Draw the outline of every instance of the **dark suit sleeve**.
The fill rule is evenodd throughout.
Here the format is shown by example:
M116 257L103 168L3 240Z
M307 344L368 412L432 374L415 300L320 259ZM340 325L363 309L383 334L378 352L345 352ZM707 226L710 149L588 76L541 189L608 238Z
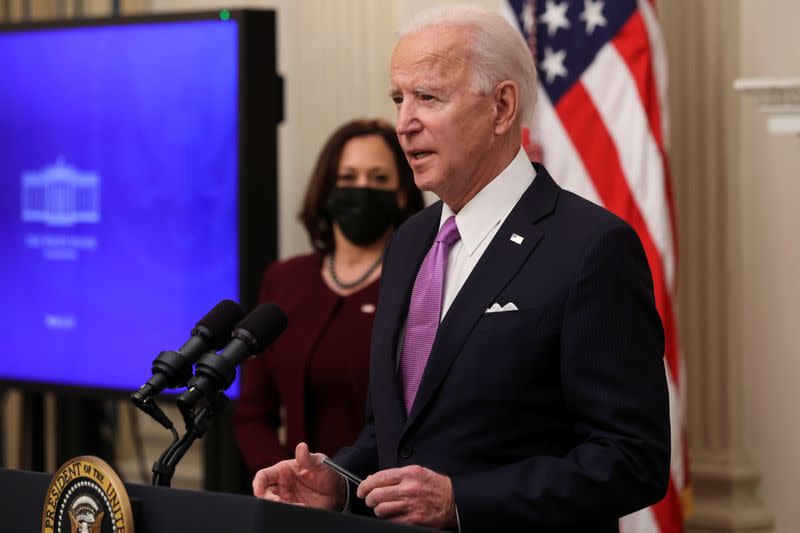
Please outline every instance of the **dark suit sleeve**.
M588 248L565 302L560 341L560 366L564 401L575 420L573 430L577 444L563 456L532 456L521 461L481 472L451 477L463 531L492 530L499 520L508 525L539 524L543 526L587 523L619 517L656 502L665 495L669 478L670 435L668 397L663 359L664 345L663 329L655 307L652 280L643 249L634 231L626 225L618 224L613 228L599 233Z
M378 468L377 445L374 422L374 417L371 405L371 392L368 392L366 412L366 421L356 440L352 446L343 448L336 453L335 460L344 467L363 478L375 472Z

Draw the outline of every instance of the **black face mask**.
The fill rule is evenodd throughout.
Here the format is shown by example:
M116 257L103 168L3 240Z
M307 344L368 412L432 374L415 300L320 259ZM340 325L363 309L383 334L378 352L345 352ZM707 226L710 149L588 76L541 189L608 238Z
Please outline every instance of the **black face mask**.
M327 203L328 211L347 239L357 245L363 246L371 244L378 240L387 230L391 226L395 225L400 214L400 210L397 200L397 191L369 188L337 187L330 194Z

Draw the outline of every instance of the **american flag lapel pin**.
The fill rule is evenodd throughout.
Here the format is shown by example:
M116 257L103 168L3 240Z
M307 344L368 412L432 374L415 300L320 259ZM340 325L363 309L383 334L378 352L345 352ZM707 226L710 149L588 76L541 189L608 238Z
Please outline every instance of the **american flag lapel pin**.
M511 241L519 245L521 245L525 238L515 233L514 232L510 238Z

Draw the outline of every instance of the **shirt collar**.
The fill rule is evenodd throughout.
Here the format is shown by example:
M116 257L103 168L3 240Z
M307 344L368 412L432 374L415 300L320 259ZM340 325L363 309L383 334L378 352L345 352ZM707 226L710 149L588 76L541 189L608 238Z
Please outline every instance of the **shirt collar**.
M536 175L527 155L521 147L519 152L507 167L472 198L459 212L456 216L456 222L464 249L468 255L472 255L480 244L497 224L505 218L531 184ZM443 203L439 227L453 214L452 208Z

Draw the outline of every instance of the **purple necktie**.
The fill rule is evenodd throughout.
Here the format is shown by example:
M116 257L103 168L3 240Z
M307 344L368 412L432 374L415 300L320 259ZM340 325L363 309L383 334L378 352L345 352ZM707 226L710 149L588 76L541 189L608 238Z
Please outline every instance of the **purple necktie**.
M403 387L403 394L406 413L410 413L425 367L433 345L440 319L444 283L450 246L461 239L454 215L448 218L440 229L418 272L412 292L401 356L401 367Z

